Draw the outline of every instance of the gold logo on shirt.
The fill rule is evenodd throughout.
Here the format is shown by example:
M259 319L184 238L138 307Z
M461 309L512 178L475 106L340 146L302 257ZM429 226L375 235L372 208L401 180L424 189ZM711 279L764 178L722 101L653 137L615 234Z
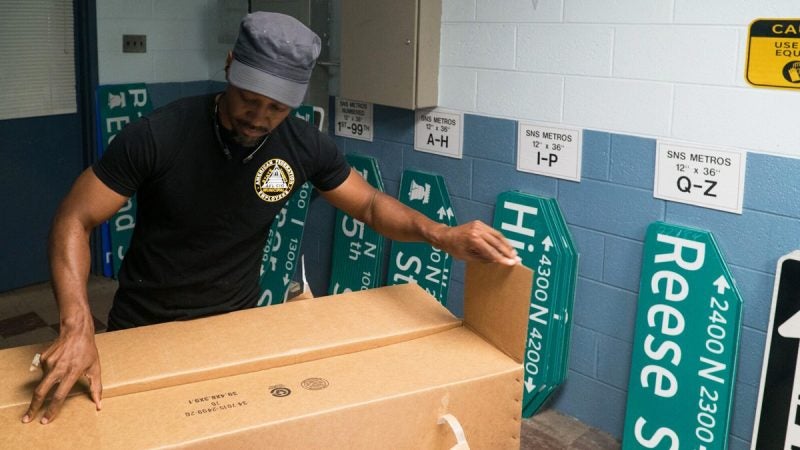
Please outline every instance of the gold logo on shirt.
M261 166L257 172L255 177L254 184L255 191L261 199L267 202L276 202L284 198L290 193L295 182L295 176L291 167L284 161L280 159L270 159Z

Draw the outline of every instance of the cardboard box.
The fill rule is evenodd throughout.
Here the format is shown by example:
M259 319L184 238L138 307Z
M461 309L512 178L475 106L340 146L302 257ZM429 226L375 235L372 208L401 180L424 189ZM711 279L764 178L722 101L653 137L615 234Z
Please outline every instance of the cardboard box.
M457 444L456 432L441 417L456 418L471 449L519 448L522 369L532 275L527 268L469 263L466 276L464 322L456 318L415 284L394 286L238 312L186 322L177 322L97 335L104 383L103 411L97 412L82 387L67 400L58 419L47 425L20 423L41 373L28 371L33 354L45 346L26 346L0 351L0 376L5 386L0 393L0 448L116 448L188 447L209 448L451 448Z

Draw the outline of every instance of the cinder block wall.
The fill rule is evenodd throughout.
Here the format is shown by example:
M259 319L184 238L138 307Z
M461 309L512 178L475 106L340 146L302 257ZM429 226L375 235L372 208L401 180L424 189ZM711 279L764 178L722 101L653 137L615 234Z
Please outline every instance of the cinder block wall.
M228 0L144 0L133 2L122 0L97 0L97 20L99 79L100 84L135 83L160 83L215 80L221 80L226 54L233 44L223 37L236 32L236 23L229 25L223 21L232 9L240 11L235 16L243 16L247 10L247 3ZM122 38L124 34L147 35L147 53L122 53Z

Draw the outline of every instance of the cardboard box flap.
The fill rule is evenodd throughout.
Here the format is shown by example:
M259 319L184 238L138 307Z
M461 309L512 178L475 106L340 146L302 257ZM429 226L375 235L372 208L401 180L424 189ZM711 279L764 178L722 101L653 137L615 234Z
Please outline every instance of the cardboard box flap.
M464 303L464 321L468 326L517 362L522 363L524 358L533 276L533 271L521 265L511 267L498 264L468 263L466 269Z
M96 341L101 358L104 398L246 373L380 347L459 327L462 323L415 283L382 288L235 312L184 322L174 322L96 335ZM0 406L29 404L33 390L41 376L40 371L28 372L33 354L44 349L46 344L0 350L0 379L8 380L9 389L0 390Z

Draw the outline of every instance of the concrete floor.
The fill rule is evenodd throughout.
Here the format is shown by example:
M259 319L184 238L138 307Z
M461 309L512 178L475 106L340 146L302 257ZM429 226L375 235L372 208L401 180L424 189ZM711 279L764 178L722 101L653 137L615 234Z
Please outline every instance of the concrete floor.
M59 318L49 283L44 283L0 294L0 349L50 341L57 337ZM621 443L605 432L592 428L573 418L552 410L544 410L532 418L523 420L521 432L521 450L594 450L619 449ZM116 281L100 277L91 277L89 284L89 295L97 333L105 331L105 324L116 287Z

